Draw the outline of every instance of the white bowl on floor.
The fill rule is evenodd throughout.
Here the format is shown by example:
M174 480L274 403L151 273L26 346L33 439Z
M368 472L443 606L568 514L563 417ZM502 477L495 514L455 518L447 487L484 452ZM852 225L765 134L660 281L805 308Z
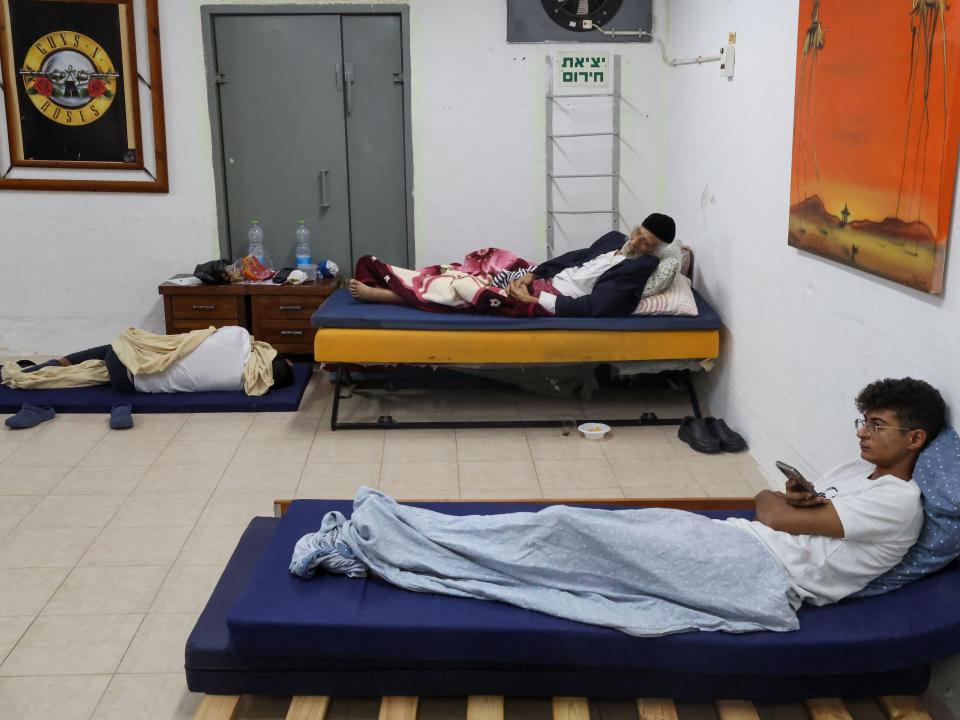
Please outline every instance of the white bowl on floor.
M585 438L592 440L600 440L611 430L610 426L603 423L595 422L589 422L579 425L577 429L582 433Z

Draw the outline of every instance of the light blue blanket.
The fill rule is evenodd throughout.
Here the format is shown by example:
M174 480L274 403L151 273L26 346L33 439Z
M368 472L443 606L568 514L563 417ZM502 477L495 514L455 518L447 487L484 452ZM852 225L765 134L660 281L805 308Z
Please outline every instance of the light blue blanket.
M692 630L743 632L762 630L787 631L799 629L789 584L779 562L750 534L727 523L688 512L666 509L609 510L552 506L535 513L453 516L399 504L379 491L364 486L358 490L351 520L336 512L326 514L319 532L303 536L296 546L290 568L293 574L310 578L318 568L361 578L367 569L392 584L409 590L500 601L571 620L614 628L635 636L655 636Z

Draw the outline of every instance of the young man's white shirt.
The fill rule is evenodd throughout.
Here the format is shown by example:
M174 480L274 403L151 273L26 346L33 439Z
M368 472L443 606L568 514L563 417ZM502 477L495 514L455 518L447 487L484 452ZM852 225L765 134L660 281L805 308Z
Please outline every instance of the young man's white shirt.
M243 371L251 351L251 340L249 332L245 328L234 326L219 328L191 352L161 372L133 376L134 387L138 392L157 393L220 391L240 391L244 390Z
M819 493L833 486L837 490L831 501L843 526L844 538L837 538L815 535L796 535L774 530L760 522L733 517L725 521L748 531L758 538L782 564L791 584L802 600L817 606L832 603L861 589L871 580L895 566L919 537L923 521L921 491L913 480L906 481L890 475L869 479L876 467L862 459L838 465L814 484Z

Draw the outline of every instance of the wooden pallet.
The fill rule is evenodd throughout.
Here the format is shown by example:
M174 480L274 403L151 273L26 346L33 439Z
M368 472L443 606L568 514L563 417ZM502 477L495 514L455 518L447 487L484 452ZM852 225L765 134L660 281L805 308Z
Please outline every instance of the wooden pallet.
M919 698L911 696L887 696L877 699L890 720L933 720L925 710ZM193 720L234 720L241 696L237 695L205 695ZM285 720L325 720L332 699L327 696L293 696ZM504 720L504 696L469 696L467 703L466 720ZM414 696L386 696L381 699L379 720L416 720L419 698ZM853 720L841 698L819 698L804 701L804 705L811 720ZM552 702L552 720L590 720L588 699L580 697L553 697ZM636 700L638 720L679 720L674 702L669 699L640 698ZM739 700L717 700L714 705L719 720L760 720L753 702Z

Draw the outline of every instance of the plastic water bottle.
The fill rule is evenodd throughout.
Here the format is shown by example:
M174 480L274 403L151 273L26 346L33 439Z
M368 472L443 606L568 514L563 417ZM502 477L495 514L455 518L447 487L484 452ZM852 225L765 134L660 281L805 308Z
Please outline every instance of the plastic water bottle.
M263 231L261 226L258 220L253 220L248 231L248 240L249 242L248 255L253 255L262 263L264 262Z
M296 239L296 266L299 268L306 265L312 265L312 255L310 243L310 234L309 230L306 226L306 220L300 219L295 233Z

